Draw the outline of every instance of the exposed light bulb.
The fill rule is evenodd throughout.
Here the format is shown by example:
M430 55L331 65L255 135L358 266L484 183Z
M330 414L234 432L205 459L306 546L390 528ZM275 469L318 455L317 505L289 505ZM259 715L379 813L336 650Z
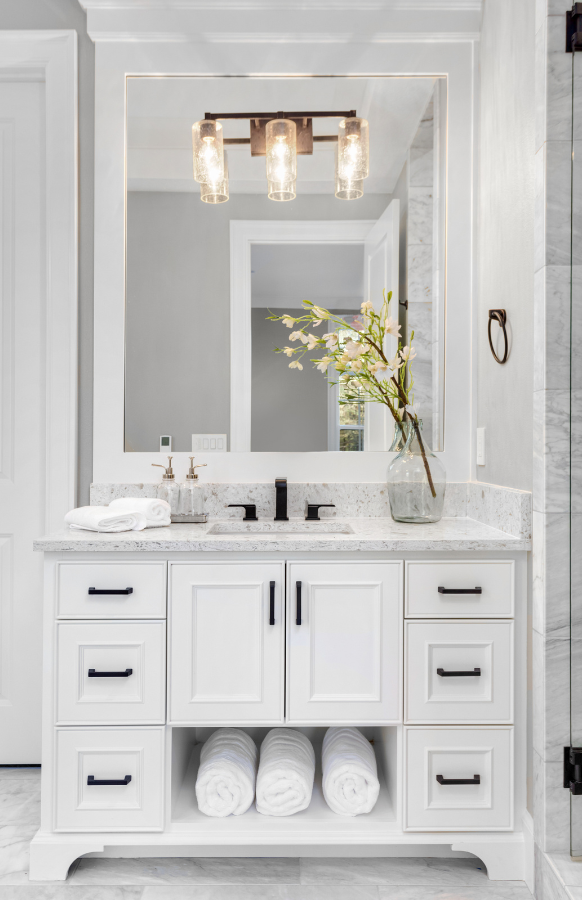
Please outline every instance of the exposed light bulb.
M296 195L295 185L296 179L296 125L292 120L282 119L273 119L266 124L266 169L268 184L268 195L270 199L282 201L294 199Z
M200 196L202 201L211 204L218 204L228 201L229 197L229 188L228 165L227 155L225 151L224 156L224 170L223 177L216 181L201 183L200 190Z
M340 179L352 182L361 180L367 177L369 173L369 129L368 120L354 117L341 120L339 124L337 161L336 172Z
M224 173L223 130L221 124L214 120L202 120L192 125L193 159L193 174L196 181L202 183L217 183L223 180Z
M339 173L338 162L338 150L336 146L335 157L335 197L339 199L349 200L361 198L364 192L363 185L363 179L357 179L341 177Z

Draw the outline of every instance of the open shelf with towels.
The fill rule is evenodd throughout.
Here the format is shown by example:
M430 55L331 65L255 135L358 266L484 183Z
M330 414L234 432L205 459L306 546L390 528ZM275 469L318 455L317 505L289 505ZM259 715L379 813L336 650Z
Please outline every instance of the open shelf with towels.
M219 818L206 815L199 810L195 790L201 748L204 742L215 729L207 728L173 728L173 743L171 831L205 835L205 841L212 835L220 843L247 839L255 843L292 843L306 840L327 842L340 841L344 838L364 843L373 843L386 838L387 833L399 831L396 803L395 788L386 777L387 770L391 771L395 784L397 767L396 750L396 728L362 727L361 731L373 742L378 768L380 795L374 808L370 813L353 817L340 815L332 811L325 801L322 788L321 747L326 728L322 727L295 728L308 736L314 747L316 758L315 780L311 802L307 809L290 816L269 816L258 813L254 804L242 815ZM248 728L243 730L251 735L259 747L269 728Z

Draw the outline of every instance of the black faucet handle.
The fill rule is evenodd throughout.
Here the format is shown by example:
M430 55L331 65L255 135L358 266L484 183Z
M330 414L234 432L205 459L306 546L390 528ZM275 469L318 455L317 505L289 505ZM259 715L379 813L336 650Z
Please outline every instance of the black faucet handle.
M244 508L245 512L243 519L243 521L258 521L256 513L256 504L240 504L232 503L227 506L230 507L237 507Z
M319 521L320 519L318 512L321 507L335 507L335 504L331 503L312 504L306 501L306 511L305 520L310 521Z

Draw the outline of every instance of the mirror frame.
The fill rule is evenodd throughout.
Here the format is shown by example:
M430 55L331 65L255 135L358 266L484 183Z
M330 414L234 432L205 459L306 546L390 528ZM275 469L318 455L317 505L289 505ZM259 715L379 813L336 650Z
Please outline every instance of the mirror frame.
M450 482L470 480L475 355L472 350L473 279L476 109L474 95L477 73L478 20L460 11L439 18L464 30L415 34L427 24L417 11L399 12L408 30L383 34L371 29L364 38L360 11L342 9L342 15L325 13L325 43L316 42L310 35L287 34L285 11L273 9L268 24L280 20L280 31L271 35L261 32L250 33L247 14L229 21L222 10L204 13L215 28L209 41L203 41L192 19L201 13L167 0L165 9L128 11L99 8L98 0L88 0L90 36L96 41L95 102L95 242L93 482L155 482L150 463L164 459L160 452L124 452L126 148L127 77L137 76L212 76L337 75L446 76L448 101L447 171L455 174L447 183L445 341L454 351L446 355L444 419L445 442L441 457ZM339 452L249 452L208 453L207 481L266 482L281 474L296 482L382 482L391 456L386 452L345 453ZM175 453L174 467L180 479L187 468L187 452ZM223 33L225 20L231 26L241 30ZM345 41L346 32L358 35L357 40ZM298 21L309 14L297 11Z

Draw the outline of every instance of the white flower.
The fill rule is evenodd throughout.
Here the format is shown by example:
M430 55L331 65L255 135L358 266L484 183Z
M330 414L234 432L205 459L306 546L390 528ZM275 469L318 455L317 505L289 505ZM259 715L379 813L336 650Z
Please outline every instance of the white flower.
M281 319L282 322L286 327L291 328L295 322L296 320L292 317L289 315L284 315Z
M360 359L356 359L351 361L351 369L355 372L359 373L362 371L363 365L363 361Z
M339 339L337 333L332 332L323 335L323 338L326 342L326 346L330 349L334 349L337 344Z
M318 319L322 320L328 318L328 311L318 306L314 306L311 311Z
M285 347L283 350L284 353L289 357L291 357L294 353L295 352L294 349L289 347Z
M349 381L350 378L350 374L346 372L344 372L340 377L340 381L345 383L345 382Z
M365 314L368 310L372 310L373 308L373 303L370 301L363 301L361 305L361 312Z
M312 334L308 334L307 338L308 338L307 350L312 350L317 346L319 339L315 336Z
M303 344L307 344L309 341L309 337L303 332L299 332L299 338Z
M366 346L360 342L349 341L346 345L345 351L347 354L349 359L353 359L358 356L366 352Z
M379 371L384 371L388 368L387 364L380 360L373 363L369 362L368 366L370 373L374 375Z
M324 356L318 363L316 367L319 371L324 372L326 371L329 364L332 360L330 356Z
M400 330L401 326L399 326L397 321L390 317L388 317L385 322L384 329L386 334L390 334L398 338L400 337Z
M302 365L298 360L294 360L289 364L289 368L293 369L294 368L301 370L304 369Z
M400 358L398 353L393 359L389 361L388 365L391 370L396 371L405 364Z
M416 349L406 346L401 349L400 354L402 360L406 361L410 361L416 357Z
M312 325L313 323L316 327L317 326L321 324L323 320L321 319L314 319L313 321L312 319Z
M295 341L299 339L301 337L302 333L301 331L295 331L290 334L289 339L291 341Z

